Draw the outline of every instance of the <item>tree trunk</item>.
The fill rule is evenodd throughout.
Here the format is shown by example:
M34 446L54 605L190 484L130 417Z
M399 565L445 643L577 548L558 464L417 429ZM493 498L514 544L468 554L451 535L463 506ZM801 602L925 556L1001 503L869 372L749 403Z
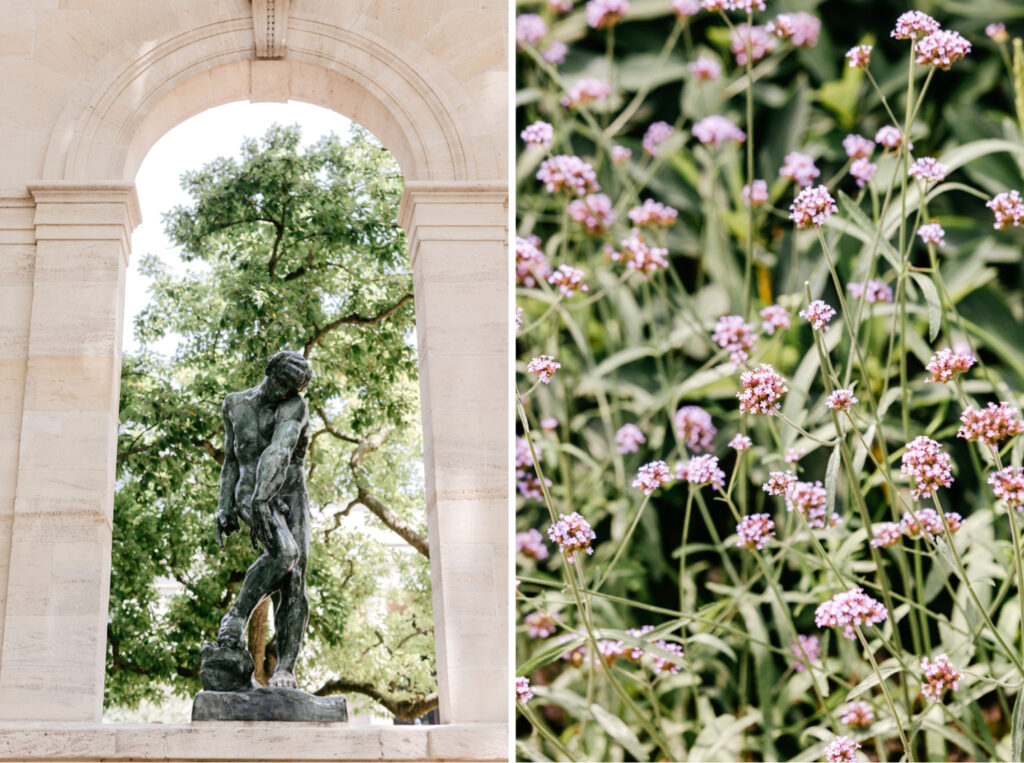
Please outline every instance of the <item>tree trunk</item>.
M266 597L254 610L250 619L248 629L248 647L253 659L255 667L253 678L262 685L267 685L272 673L273 668L268 666L267 653L267 634L270 615L270 598Z

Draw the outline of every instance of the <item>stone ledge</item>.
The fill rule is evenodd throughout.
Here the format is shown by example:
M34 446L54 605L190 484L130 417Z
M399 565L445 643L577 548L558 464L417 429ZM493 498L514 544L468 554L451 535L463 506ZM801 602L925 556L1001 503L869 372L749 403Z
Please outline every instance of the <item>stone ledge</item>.
M96 723L48 722L0 722L0 761L158 761L205 762L249 760L274 761L503 761L508 759L508 727L504 724L455 724L432 726L343 726L327 724L243 722L199 722L188 725L120 725Z

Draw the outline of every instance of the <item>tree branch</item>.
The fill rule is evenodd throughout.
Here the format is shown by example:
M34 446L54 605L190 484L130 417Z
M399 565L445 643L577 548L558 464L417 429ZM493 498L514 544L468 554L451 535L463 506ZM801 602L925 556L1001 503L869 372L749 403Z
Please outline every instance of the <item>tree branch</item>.
M204 440L200 443L203 448L218 464L223 465L224 459L224 454L222 450L217 448L208 440Z
M421 698L415 699L398 699L384 694L371 684L341 679L334 679L328 681L313 693L317 696L327 696L340 693L351 692L363 694L372 698L399 719L409 721L416 719L438 707L438 692L433 692Z
M304 357L308 358L314 346L320 342L325 335L343 325L367 325L374 324L386 319L408 302L413 299L413 293L407 293L393 305L374 316L368 317L353 313L338 318L317 331L313 337L304 347Z
M316 405L315 410L324 422L324 429L314 434L314 438L324 431L339 439L355 444L358 444L362 441L357 437L339 430L331 421L322 407Z

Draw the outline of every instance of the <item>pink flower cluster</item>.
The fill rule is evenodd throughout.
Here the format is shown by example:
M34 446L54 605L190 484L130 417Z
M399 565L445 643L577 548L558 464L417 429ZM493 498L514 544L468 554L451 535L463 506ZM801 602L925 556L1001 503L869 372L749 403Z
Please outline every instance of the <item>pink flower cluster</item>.
M525 704L534 697L534 693L530 687L530 683L527 677L520 676L516 678L515 685L516 698L518 702Z
M677 674L680 670L680 666L677 661L665 657L655 652L649 652L652 662L652 667L655 673ZM668 652L676 657L681 659L684 655L683 646L675 642L670 642L660 639L653 642L655 646L664 651Z
M755 370L743 372L741 376L742 390L737 394L740 412L767 415L773 415L781 409L779 401L788 388L783 378L768 364L762 364Z
M752 184L745 184L741 191L741 197L744 205L750 207L751 205L756 208L767 202L769 198L767 184L766 180L760 179L755 179Z
M950 487L953 481L950 456L942 451L939 443L925 436L918 436L907 445L901 461L901 473L913 479L916 486L910 490L915 500L931 495L940 487Z
M775 524L768 513L762 513L744 516L737 526L738 541L737 546L761 550L770 538L775 535Z
M722 69L720 65L714 60L704 56L700 56L695 61L688 63L688 68L692 76L697 80L706 80L711 81L716 80L720 77Z
M871 180L878 169L878 165L866 158L858 158L851 163L850 170L851 176L855 178L857 186L861 188L865 187Z
M873 45L858 45L853 47L848 50L845 56L849 61L849 67L854 68L861 68L865 69L869 66Z
M648 245L642 232L634 227L626 239L621 240L622 252L618 252L609 247L609 256L614 261L624 260L628 269L635 270L643 274L644 280L648 280L650 274L668 267L667 252L666 248Z
M866 728L876 719L872 708L867 702L861 701L855 701L847 704L840 719L842 724L851 726L855 728Z
M786 496L787 511L798 511L806 520L809 527L813 529L821 529L834 526L842 521L841 517L836 513L826 518L827 508L827 494L820 481L810 482L796 481L790 486Z
M703 144L712 144L719 149L726 141L734 141L742 143L746 138L746 134L727 118L720 115L711 115L695 123L691 130L694 137Z
M839 593L818 606L815 613L815 623L820 628L831 627L842 628L844 637L851 640L856 638L855 627L878 624L888 619L888 611L883 604L864 593L862 588L854 587L848 591Z
M934 536L945 534L945 526L937 511L931 508L925 508L912 512L904 512L899 525L901 533L909 538L924 537L930 539ZM951 533L955 533L962 527L963 521L959 513L952 512L944 514L945 524L947 524Z
M568 96L562 98L561 102L564 107L574 108L592 101L605 101L611 93L611 87L608 81L596 78L582 78L574 83L570 89Z
M820 228L831 215L838 212L838 208L833 198L824 184L813 187L808 187L801 190L790 207L791 213L788 218L796 222L798 228L804 228L811 227Z
M938 655L931 661L926 657L922 658L921 666L924 676L922 683L922 693L928 698L939 703L945 691L957 691L962 672L952 666L947 655L943 653Z
M565 190L578 196L600 191L595 171L591 165L577 156L571 155L556 155L543 161L536 175L537 179L544 183L547 192L553 193Z
M1008 506L1019 511L1024 511L1024 468L1013 466L1008 466L990 474L987 481L992 488L995 496L1005 501Z
M639 427L632 423L628 423L621 426L615 435L616 449L617 453L621 454L634 453L638 452L639 446L646 442L645 437Z
M594 29L605 29L614 26L631 10L628 0L589 0L586 6L586 12L587 24Z
M938 350L932 357L926 367L933 377L927 382L934 382L947 383L953 380L961 374L966 372L975 364L976 359L972 352L966 349L946 349Z
M588 233L596 235L603 233L606 229L614 223L615 217L611 200L606 194L589 194L582 199L575 199L567 206L567 213L572 220L585 226Z
M779 171L779 175L791 180L804 187L810 186L814 179L820 176L820 172L809 155L794 151L785 155L783 164Z
M677 17L681 20L685 20L689 17L697 14L701 11L701 6L699 0L671 0L670 6Z
M552 635L556 632L557 628L555 621L547 614L542 612L533 612L525 617L524 621L528 628L528 635L532 638L546 638Z
M642 145L644 152L651 156L657 156L659 153L659 146L671 137L675 131L673 126L664 121L658 121L651 124L646 131L642 140Z
M536 14L521 14L516 19L516 34L517 46L519 49L523 45L535 46L538 42L546 36L548 32L548 28L542 17Z
M883 522L876 527L870 545L877 548L890 547L899 543L903 535L901 525L894 522Z
M815 635L798 634L797 641L791 644L791 649L797 660L791 664L795 672L803 672L807 667L806 662L815 663L819 661L821 652L820 639Z
M566 297L570 297L579 292L586 292L590 289L584 282L585 275L583 271L567 264L562 264L549 276L548 281L551 284L557 286L561 294Z
M738 432L729 442L727 446L733 449L739 453L749 449L753 446L753 442L749 436Z
M791 471L776 471L770 473L769 478L762 486L763 491L773 496L787 495L792 487L797 481L796 477Z
M1004 23L990 23L985 28L986 35L996 43L1005 43L1010 39Z
M772 336L776 330L788 329L791 324L790 312L780 305L769 305L760 310L759 315L762 320L762 331L767 335Z
M545 255L539 248L540 240L536 235L525 238L516 236L516 282L532 288L538 281L546 279L551 274L551 268Z
M790 39L793 45L797 47L816 47L821 29L821 21L817 17L802 11L797 12L779 14L774 21L768 23L767 31L777 37Z
M561 368L561 364L555 360L552 356L543 355L532 358L527 367L528 372L537 374L541 383L548 384L557 370Z
M960 420L962 425L957 432L957 437L972 441L978 441L995 448L1001 447L1004 442L1024 431L1024 423L1018 418L1020 410L1004 401L1000 401L998 405L990 401L984 409L967 408L963 411Z
M887 148L894 149L898 148L903 142L903 136L899 129L891 125L887 125L882 127L877 131L874 139L876 143L881 145Z
M941 163L936 159L932 157L923 157L916 160L911 166L908 171L908 175L927 182L940 182L944 179L948 171L947 166Z
M750 51L751 61L758 61L774 49L777 43L777 38L770 34L765 26L759 25L751 25L745 22L733 27L730 44L730 50L734 55L736 63L741 66L746 66L748 58L748 46Z
M893 299L893 292L890 286L883 281L876 279L871 279L865 283L855 282L848 282L847 289L853 299L863 299L869 304L880 302L892 303Z
M663 461L658 460L641 466L638 471L637 477L632 484L633 488L638 488L646 495L650 495L660 487L670 485L674 479L673 475L667 464Z
M822 300L814 300L804 309L799 311L798 315L807 320L814 331L828 330L830 320L836 315L836 311L829 305Z
M695 486L702 486L711 485L719 489L724 488L725 480L725 475L719 466L718 457L706 454L693 457L687 461L677 464L675 471L675 475L679 480L687 482Z
M950 30L939 30L918 41L916 46L917 56L915 63L921 65L932 65L943 70L949 70L952 64L961 59L971 52L972 47L970 42L958 33Z
M945 247L945 240L944 238L945 232L939 223L929 223L919 226L917 233L923 242L932 244L936 246Z
M875 143L871 140L858 134L848 134L842 142L843 147L848 157L852 159L865 158L869 157L875 148Z
M858 400L854 395L852 390L846 389L837 389L827 397L826 404L830 409L842 412L850 409Z
M890 36L896 39L909 39L921 37L939 31L940 25L935 19L922 12L916 10L903 13L897 20L896 25Z
M796 464L806 453L805 449L798 447L791 447L786 452L784 456L784 462L791 464Z
M593 554L593 550L590 546L591 541L595 539L596 535L587 521L578 512L573 512L569 515L559 514L559 520L551 525L548 530L549 539L558 545L561 551L565 552L567 561L573 562L575 552L584 551L588 554Z
M689 405L678 408L674 416L674 422L676 434L688 451L709 451L712 447L712 441L717 432L710 414L704 409L698 406Z
M549 553L543 542L543 537L537 529L532 528L524 532L516 533L516 551L537 561L541 561L548 557Z
M635 226L656 225L667 227L675 223L678 216L677 210L653 199L645 199L642 205L633 208L628 211L628 216Z
M538 120L533 123L522 130L520 136L525 143L544 147L548 147L553 139L554 134L552 125L546 122Z
M753 326L745 321L741 315L727 315L720 318L717 322L711 337L719 346L730 352L730 361L735 365L741 365L747 361L751 352L755 351L757 336Z
M633 152L627 147L619 145L614 145L611 149L611 158L614 164L619 165L629 160Z
M827 763L847 763L852 761L856 761L856 752L863 746L858 742L852 740L845 736L837 736L825 749Z
M992 199L986 203L986 207L993 211L995 218L994 228L998 230L1005 229L1008 224L1018 228L1024 220L1024 203L1019 192L1014 190L998 194Z

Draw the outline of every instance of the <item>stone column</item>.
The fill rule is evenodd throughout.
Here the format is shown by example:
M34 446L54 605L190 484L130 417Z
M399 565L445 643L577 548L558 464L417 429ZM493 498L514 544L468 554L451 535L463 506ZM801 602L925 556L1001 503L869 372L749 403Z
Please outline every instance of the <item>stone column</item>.
M407 182L399 220L408 233L414 284L424 435L426 491L441 720L445 723L506 722L512 689L508 673L509 529L508 512L510 419L509 344L511 315L507 237L507 184Z
M13 522L0 671L0 719L9 720L99 721L102 713L121 356L124 283L131 231L141 218L133 184L126 182L84 183L53 180L29 185L35 204L36 249Z

